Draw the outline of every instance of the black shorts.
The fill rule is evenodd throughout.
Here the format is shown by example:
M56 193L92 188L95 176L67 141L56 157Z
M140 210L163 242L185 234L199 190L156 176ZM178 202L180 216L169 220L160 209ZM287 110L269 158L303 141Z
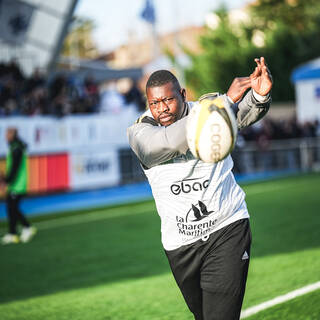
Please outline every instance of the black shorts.
M211 234L207 240L199 240L189 245L183 246L175 250L170 251L166 251L170 266L176 281L191 312L194 314L196 320L211 320L215 319L224 320L239 319L245 288L249 263L251 240L251 235L249 219L242 219L231 224Z

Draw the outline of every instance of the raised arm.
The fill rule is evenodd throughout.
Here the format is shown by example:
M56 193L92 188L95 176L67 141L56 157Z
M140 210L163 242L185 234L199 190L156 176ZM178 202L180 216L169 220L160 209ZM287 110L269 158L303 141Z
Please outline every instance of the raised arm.
M238 129L246 127L258 121L268 112L271 101L271 97L270 93L272 88L272 77L263 57L259 59L255 59L257 66L254 71L249 77L239 78L235 79L229 89L227 94L236 103L233 107L237 118ZM245 91L251 87L251 89L241 101L241 99Z
M172 159L180 154L184 154L188 149L186 137L186 127L187 115L182 112L185 105L185 90L180 88L176 89L173 83L169 82L158 86L150 86L147 92L149 99L149 104L152 108L149 110L150 116L145 116L139 119L139 122L128 128L127 132L130 146L144 166L149 168ZM242 128L251 124L259 120L268 111L271 99L269 93L272 86L272 78L263 58L259 59L255 59L257 66L254 72L249 77L239 78L235 78L226 95L234 102L233 108L237 117L238 128ZM242 100L244 94L250 87L252 88ZM177 121L172 121L176 117L181 119ZM154 103L156 106L152 107Z

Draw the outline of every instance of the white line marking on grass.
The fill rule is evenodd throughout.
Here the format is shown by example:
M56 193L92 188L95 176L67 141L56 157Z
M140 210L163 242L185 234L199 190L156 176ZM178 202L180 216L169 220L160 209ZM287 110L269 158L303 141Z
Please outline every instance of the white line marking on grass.
M294 183L287 185L288 184L282 185L276 185L273 183L268 183L264 185L260 185L250 184L242 187L245 191L247 196L259 194L266 192L269 192L281 190L281 189L302 188L305 186L309 186L309 184L308 184L303 181L294 184Z
M55 218L43 221L38 222L34 222L33 225L41 231L42 230L52 229L67 226L71 226L79 224L104 220L114 218L148 213L153 211L153 207L146 211L146 206L142 206L134 208L130 208L130 206L124 208L115 208L113 212L112 209L107 209L107 212L103 212L91 213L86 213L68 217Z
M83 223L99 221L114 218L120 217L127 216L142 214L150 212L152 210L145 210L143 211L139 211L131 213L126 212L116 213L117 212L111 213L109 211L108 215L100 213L99 215L97 214L86 214L85 216L73 217L60 218L52 220L45 221L39 222L34 223L34 224L39 230L43 230L55 228L59 227L70 226Z
M288 188L288 186L267 186L263 188L255 187L254 190L252 186L252 190L247 190L246 193L249 196L263 193L268 192L270 192L280 190L286 188Z
M274 306L285 302L293 299L300 296L311 292L320 289L320 281L317 282L312 284L311 284L296 290L290 292L284 295L282 295L270 300L255 306L247 309L241 312L241 316L240 319L243 319L255 314L261 311Z

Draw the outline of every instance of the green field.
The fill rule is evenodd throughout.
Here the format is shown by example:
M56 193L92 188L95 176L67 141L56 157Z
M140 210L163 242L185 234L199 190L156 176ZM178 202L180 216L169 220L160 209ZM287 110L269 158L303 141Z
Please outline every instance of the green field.
M27 244L0 246L0 319L31 320L72 319L149 320L156 319L189 320L193 319L186 306L170 272L160 241L160 222L155 210L155 205L152 201L86 212L39 217L32 219L39 230L34 240ZM243 186L247 194L247 202L251 217L253 244L247 289L243 308L245 309L296 289L320 280L320 174L313 174L252 184ZM263 311L249 318L250 320L271 319L313 320L320 319L319 290ZM1 235L5 232L3 222L0 226Z

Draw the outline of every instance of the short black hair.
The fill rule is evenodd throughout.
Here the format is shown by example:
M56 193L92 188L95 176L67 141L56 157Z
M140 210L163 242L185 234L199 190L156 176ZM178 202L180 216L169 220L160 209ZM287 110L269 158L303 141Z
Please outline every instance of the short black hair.
M179 92L181 88L178 80L175 76L174 74L167 70L159 70L154 72L153 72L149 78L146 85L146 89L150 88L151 87L156 87L164 85L168 83L172 83L174 87Z

